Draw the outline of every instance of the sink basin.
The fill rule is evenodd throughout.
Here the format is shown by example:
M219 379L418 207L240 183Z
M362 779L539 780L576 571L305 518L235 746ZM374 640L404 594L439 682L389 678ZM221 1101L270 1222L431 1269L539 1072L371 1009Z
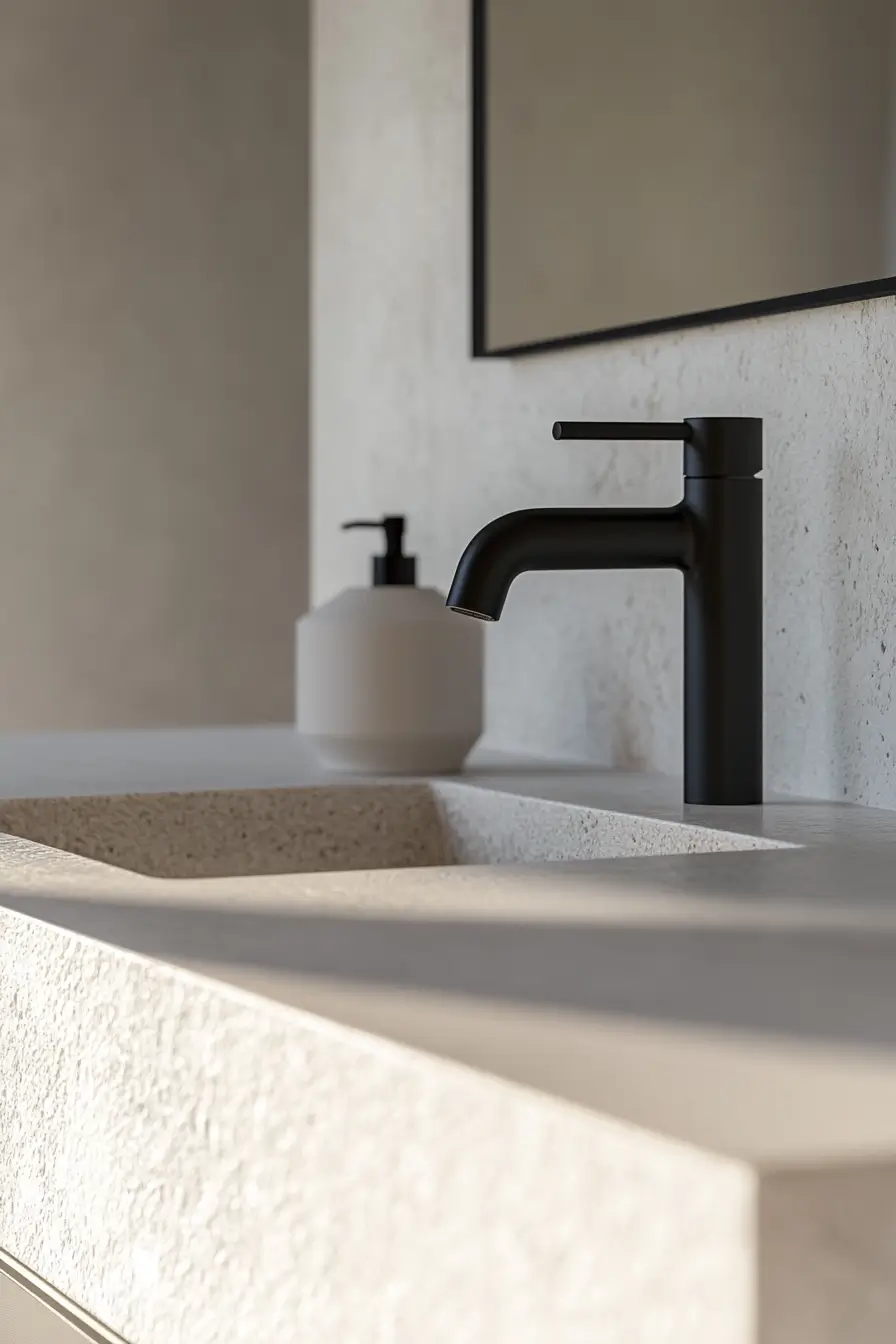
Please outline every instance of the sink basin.
M211 878L317 872L630 857L779 847L759 837L503 793L462 783L432 783L345 784L298 788L19 799L0 802L0 833L156 878Z

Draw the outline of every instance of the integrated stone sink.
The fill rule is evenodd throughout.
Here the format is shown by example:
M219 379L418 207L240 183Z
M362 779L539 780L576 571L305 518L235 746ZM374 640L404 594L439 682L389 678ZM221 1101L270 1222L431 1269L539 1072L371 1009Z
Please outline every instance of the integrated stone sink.
M486 1344L593 1340L685 1344L891 1344L896 1311L892 1228L896 1219L894 815L793 799L761 809L682 809L677 782L545 768L530 777L498 763L450 781L388 782L310 778L285 750L277 767L215 762L184 774L101 770L80 781L101 796L63 797L81 778L74 768L37 797L0 803L0 1039L0 1159L8 1192L0 1201L0 1273L4 1254L133 1344L290 1339ZM16 792L43 787L36 772Z
M298 788L206 791L19 799L0 802L0 833L155 878L209 878L338 871L579 860L775 848L777 843L755 836L505 793L461 783L441 782L342 784Z

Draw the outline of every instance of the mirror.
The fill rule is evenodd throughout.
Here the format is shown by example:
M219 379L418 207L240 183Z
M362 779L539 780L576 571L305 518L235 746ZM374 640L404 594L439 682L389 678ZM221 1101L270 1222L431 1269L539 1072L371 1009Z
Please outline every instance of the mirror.
M611 0L473 0L473 353L480 356L525 352L896 292L896 9L891 0Z

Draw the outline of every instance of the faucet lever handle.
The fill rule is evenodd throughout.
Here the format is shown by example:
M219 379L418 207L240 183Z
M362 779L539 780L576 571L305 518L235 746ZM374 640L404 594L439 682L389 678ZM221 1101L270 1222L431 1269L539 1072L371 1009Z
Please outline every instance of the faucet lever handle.
M593 422L558 421L553 424L553 436L555 440L656 440L688 442L692 436L688 422Z
M753 417L713 417L709 418L690 418L681 422L580 422L556 421L553 427L553 438L559 440L668 440L684 442L684 476L694 478L755 477L762 469L762 419Z

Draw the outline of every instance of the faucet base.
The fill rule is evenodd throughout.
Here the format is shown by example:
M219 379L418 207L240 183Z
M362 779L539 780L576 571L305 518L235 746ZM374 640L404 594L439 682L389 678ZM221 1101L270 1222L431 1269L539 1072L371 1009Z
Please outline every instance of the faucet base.
M690 477L685 480L684 510L691 531L693 551L685 571L684 614L684 802L706 805L756 805L763 801L762 523L762 482L754 477Z

